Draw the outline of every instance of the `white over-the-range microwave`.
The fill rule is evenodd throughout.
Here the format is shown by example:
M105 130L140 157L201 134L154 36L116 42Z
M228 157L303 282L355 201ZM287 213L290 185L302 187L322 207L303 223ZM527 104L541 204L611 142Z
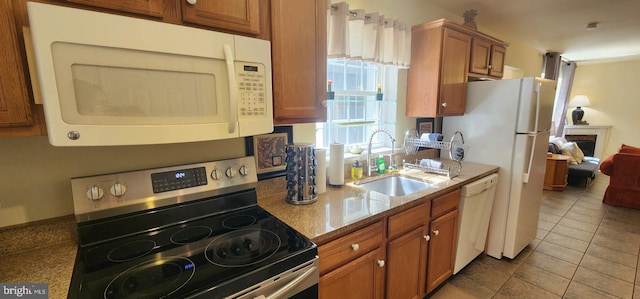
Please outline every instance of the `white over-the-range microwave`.
M27 2L33 49L33 58L37 71L37 79L44 108L49 140L53 146L94 146L174 143L213 140L268 133L273 131L271 56L270 45L268 41L158 22L39 3Z

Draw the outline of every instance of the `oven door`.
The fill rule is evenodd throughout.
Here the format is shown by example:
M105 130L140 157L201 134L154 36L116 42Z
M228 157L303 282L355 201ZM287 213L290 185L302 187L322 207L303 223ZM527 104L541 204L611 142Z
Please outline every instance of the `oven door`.
M254 299L297 298L311 299L318 298L319 264L317 256L313 261L284 272L278 275L272 277L258 284L243 290L225 298L226 299Z
M36 66L45 113L50 143L57 146L133 145L186 142L233 138L272 131L270 60L270 43L266 41L182 26L38 3L29 2L28 7ZM252 132L241 132L239 121L248 121L252 128Z

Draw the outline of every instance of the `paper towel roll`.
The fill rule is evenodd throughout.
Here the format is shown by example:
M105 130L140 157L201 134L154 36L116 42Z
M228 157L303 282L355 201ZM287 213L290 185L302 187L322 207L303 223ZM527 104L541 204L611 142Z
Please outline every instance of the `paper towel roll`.
M317 171L316 189L318 194L322 194L322 193L326 192L327 175L326 156L326 149L316 149Z
M344 184L344 144L333 143L335 144L330 144L330 154L329 177L329 184L335 186L340 186Z

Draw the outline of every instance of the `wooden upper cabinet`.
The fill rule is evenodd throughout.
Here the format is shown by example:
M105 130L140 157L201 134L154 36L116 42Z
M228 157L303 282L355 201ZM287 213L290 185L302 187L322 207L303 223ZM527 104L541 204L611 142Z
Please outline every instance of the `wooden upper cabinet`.
M273 86L274 124L309 123L326 121L326 108L322 105L325 100L326 61L327 57L326 50L326 2L322 0L271 0L271 25Z
M183 21L196 24L233 31L256 35L260 33L260 23L259 0L193 0L189 1L185 0L179 0L181 3Z
M164 12L165 0L69 0L65 0L68 2L81 4L110 9L119 11L132 13L156 17L162 17ZM176 1L174 0L166 0L167 1Z
M504 67L506 52L506 47L498 45L493 45L491 51L491 57L490 62L491 60L489 75L498 78L502 78L504 74Z
M474 38L472 44L470 67L469 71L471 77L475 74L498 78L502 78L504 70L504 64L506 51L506 47L504 45L478 38Z
M443 52L441 68L440 89L440 94L437 104L437 116L446 116L463 115L465 110L466 97L467 73L470 51L471 39L467 34L453 30L445 27L444 32Z
M467 78L471 43L471 36L463 31L456 30L454 26L450 26L449 22L443 19L436 21L417 25L412 28L411 63L408 73L406 115L412 117L428 117L462 115L465 107Z
M408 72L406 115L410 117L427 117L456 116L463 115L465 111L466 95L466 87L470 77L487 77L502 78L507 44L499 40L477 31L445 19L434 21L412 26L411 65Z
M30 103L26 87L25 73L20 54L20 49L18 41L18 32L14 21L12 1L0 1L0 19L4 20L0 26L0 54L0 68L3 72L0 78L0 127L28 126L32 124L32 116Z

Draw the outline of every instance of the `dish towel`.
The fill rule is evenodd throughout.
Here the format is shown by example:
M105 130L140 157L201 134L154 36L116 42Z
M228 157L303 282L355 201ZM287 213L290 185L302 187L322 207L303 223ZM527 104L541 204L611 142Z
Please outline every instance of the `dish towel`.
M420 166L438 169L442 169L443 165L442 162L430 159L422 159L420 162Z

